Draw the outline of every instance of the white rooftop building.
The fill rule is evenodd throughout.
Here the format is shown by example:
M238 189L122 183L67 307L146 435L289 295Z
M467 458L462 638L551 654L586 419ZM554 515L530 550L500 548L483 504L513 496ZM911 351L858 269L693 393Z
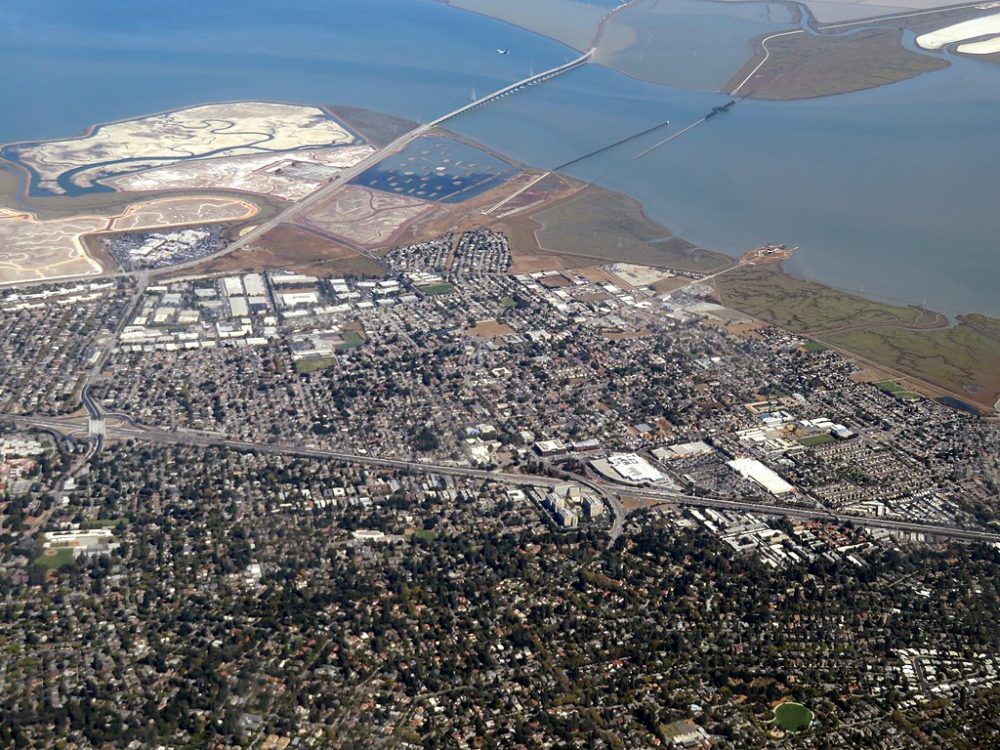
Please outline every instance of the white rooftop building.
M774 471L758 460L746 458L730 460L727 464L744 478L752 480L774 495L786 494L794 491L794 487L783 479Z

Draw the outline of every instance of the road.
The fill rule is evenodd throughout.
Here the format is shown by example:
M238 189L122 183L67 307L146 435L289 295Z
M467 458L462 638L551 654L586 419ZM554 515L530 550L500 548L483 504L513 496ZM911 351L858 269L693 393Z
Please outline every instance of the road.
M987 542L1000 542L1000 533L989 532L947 525L929 524L895 519L841 514L821 509L791 506L777 506L765 503L742 501L712 497L703 497L666 490L621 487L617 489L620 496L649 500L659 500L666 503L709 508L720 510L732 510L751 513L825 522L851 523L857 526L890 530L947 538Z
M496 471L407 459L391 458L284 443L260 443L230 439L218 434L137 426L130 417L121 415L117 418L129 426L109 422L106 427L109 438L156 443L228 448L236 450L315 458L436 475L461 477L519 485L556 486L569 480L584 484L603 497L612 509L611 544L622 534L626 513L620 499L627 498L657 501L679 505L701 507L824 522L849 523L857 526L961 540L1000 543L1000 534L955 526L835 513L827 510L692 495L669 490L631 487L595 481L563 471L560 478L538 475ZM78 437L86 434L86 426L66 418L8 415L21 428L40 428Z

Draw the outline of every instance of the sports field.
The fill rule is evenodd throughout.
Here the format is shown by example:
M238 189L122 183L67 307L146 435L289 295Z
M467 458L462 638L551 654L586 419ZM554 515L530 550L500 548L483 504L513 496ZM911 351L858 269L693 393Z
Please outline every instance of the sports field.
M790 732L799 732L808 728L814 717L813 712L798 702L787 701L774 708L774 715L770 722L783 729Z

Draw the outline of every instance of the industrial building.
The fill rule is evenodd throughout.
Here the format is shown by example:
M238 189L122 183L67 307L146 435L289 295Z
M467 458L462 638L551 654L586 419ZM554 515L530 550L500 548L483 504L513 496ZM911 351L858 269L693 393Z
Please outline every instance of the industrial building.
M591 462L591 466L599 473L611 480L628 484L639 484L660 482L666 479L665 475L644 459L633 453L622 453L620 454L613 454L604 459L599 459Z
M794 491L794 487L783 479L774 471L756 459L742 458L729 461L728 465L745 479L750 479L769 492L774 495L783 495Z

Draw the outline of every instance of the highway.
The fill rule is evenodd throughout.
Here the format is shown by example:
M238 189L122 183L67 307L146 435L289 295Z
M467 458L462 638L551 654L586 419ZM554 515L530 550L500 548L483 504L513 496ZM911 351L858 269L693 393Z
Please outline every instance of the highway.
M728 510L825 522L849 523L866 528L875 528L971 541L1000 542L1000 533L996 533L946 525L927 524L896 519L840 514L828 510L791 506L779 506L763 503L733 500L713 497L702 497L668 490L616 487L619 496L648 500L659 500L666 503L709 508L720 510Z
M1000 544L1000 533L943 525L876 517L839 514L826 510L692 495L670 490L623 486L602 481L598 482L560 470L562 478L478 469L468 467L318 448L299 444L261 443L229 439L222 435L190 430L170 430L139 426L128 415L115 415L127 427L109 422L106 426L108 438L156 443L228 448L235 450L315 458L436 475L461 477L519 485L555 486L570 481L583 484L599 494L608 504L612 512L611 545L622 534L626 515L620 499L628 498L687 506L702 507L832 523L850 523L858 526L937 537ZM39 428L79 437L87 434L86 427L69 419L6 414L21 428Z

